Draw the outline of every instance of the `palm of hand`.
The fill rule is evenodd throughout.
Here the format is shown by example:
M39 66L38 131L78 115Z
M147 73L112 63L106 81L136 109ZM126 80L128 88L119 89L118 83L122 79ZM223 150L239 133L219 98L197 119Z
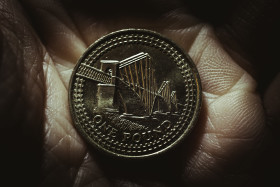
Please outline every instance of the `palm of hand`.
M197 67L200 74L203 90L203 106L199 121L194 131L186 144L182 145L188 154L179 161L183 169L179 177L185 184L190 183L198 184L217 180L226 181L236 180L237 174L233 168L234 164L244 162L251 157L251 152L256 150L264 128L264 114L260 98L256 92L256 83L246 70L242 69L239 65L243 61L237 62L230 57L216 37L211 26L202 24L194 18L178 10L168 11L159 18L140 18L136 16L129 18L122 16L101 19L83 12L80 8L67 8L57 5L60 3L47 1L43 4L36 1L29 0L22 3L31 9L31 20L35 22L31 26L21 13L15 11L10 13L23 22L16 27L23 28L25 37L21 40L26 46L25 63L32 63L33 70L29 69L26 73L31 79L26 84L34 88L30 93L35 99L42 98L41 94L45 93L45 104L41 103L31 109L32 115L40 113L38 106L44 111L44 157L42 185L65 185L84 186L89 185L104 186L112 184L117 185L128 185L133 183L147 185L164 185L166 179L132 180L123 177L119 178L111 174L111 176L106 175L108 168L100 166L96 161L94 150L89 150L74 128L72 123L68 105L68 83L74 66L78 59L90 44L100 37L109 32L123 28L144 28L154 30L170 38L185 50L191 56ZM42 68L44 72L37 72Z

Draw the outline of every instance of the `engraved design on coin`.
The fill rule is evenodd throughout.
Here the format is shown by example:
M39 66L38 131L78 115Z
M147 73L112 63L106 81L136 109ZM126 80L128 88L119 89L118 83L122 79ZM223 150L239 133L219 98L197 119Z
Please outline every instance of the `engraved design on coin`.
M182 140L190 131L197 120L201 104L201 89L199 76L194 64L188 56L178 47L172 42L160 35L151 31L135 29L128 29L112 33L102 38L89 47L81 58L73 71L70 83L69 95L69 99L71 114L76 128L89 143L102 150L110 154L122 157L145 157L154 155L165 151L172 147Z

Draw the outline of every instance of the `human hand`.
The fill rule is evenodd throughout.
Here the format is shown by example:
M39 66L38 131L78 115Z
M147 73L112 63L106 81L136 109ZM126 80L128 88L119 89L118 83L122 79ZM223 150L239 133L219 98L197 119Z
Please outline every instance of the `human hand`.
M216 27L205 23L191 15L187 10L188 6L180 1L144 1L135 5L127 1L105 3L84 0L76 1L53 1L49 0L41 1L32 0L10 1L4 0L0 2L1 80L1 115L4 119L1 125L1 141L5 142L8 150L4 158L12 163L7 170L13 176L15 167L24 182L29 183L32 176L24 173L26 168L30 167L32 174L41 173L34 183L38 183L42 186L141 186L216 185L245 185L252 179L250 175L255 163L255 155L260 155L268 138L267 126L265 120L269 110L271 119L277 120L277 110L279 114L279 103L271 102L276 92L271 90L279 89L279 75L272 83L267 92L260 93L257 87L259 82L254 76L259 67L253 62L248 62L247 55L243 53L229 31L224 26ZM69 112L68 101L68 85L71 73L78 59L90 44L107 33L124 28L143 28L157 31L175 42L189 54L197 66L201 79L203 91L203 103L200 118L194 130L184 143L168 157L155 162L151 161L136 163L128 162L133 166L123 166L129 161L110 160L97 153L84 142L74 128Z

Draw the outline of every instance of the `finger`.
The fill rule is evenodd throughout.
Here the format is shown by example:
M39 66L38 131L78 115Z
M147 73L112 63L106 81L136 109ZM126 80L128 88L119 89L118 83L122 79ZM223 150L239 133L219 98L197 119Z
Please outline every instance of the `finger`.
M66 68L72 68L78 59L85 50L87 46L85 44L78 29L67 11L63 6L60 1L56 1L48 0L44 1L28 0L22 0L23 4L27 9L34 26L50 54L54 62L62 65Z
M210 26L206 25L200 29L200 31L194 41L189 51L189 54L195 62L199 72L202 84L203 90L204 92L219 96L226 94L238 81L244 73L244 70L239 66L236 63L226 52L223 47L218 41L213 30Z
M280 6L280 2L276 0L248 0L240 4L240 5L233 14L218 31L221 40L224 41L226 46L230 49L242 55L242 57L250 61L250 65L248 68L255 68L255 76L260 84L258 85L263 94L269 83L279 71L278 70L276 62L278 58L278 49L275 47L280 43L279 28L279 21L280 15L279 11Z
M43 1L27 0L23 0L22 3L25 7L29 14L34 27L38 33L39 36L43 42L56 68L63 83L64 87L68 88L70 77L74 66L79 58L86 49L86 45L77 27L73 21L69 14L60 1L55 1L49 0Z
M215 36L214 31L208 26L204 26L194 41L189 51L189 53L197 65L198 70L200 74L203 90L204 109L201 114L201 118L205 118L197 125L204 125L199 133L201 136L197 144L193 145L193 151L187 162L184 178L186 184L223 184L230 181L237 185L245 179L243 170L239 162L246 163L246 159L251 158L251 152L258 150L259 146L258 143L262 137L262 133L264 128L264 116L260 98L256 93L256 83L253 78L234 61L226 52ZM239 167L239 175L236 169L234 166Z
M273 141L266 142L264 145L270 148L263 154L266 156L257 155L261 158L260 162L264 165L259 169L266 172L259 172L256 178L257 179L255 183L263 182L265 184L279 182L274 180L273 173L273 168L278 168L280 164L277 157L279 150L274 147L279 147L279 143L278 134L279 130L276 124L279 124L278 120L279 112L279 105L277 101L277 96L279 88L278 81L279 77L278 58L278 46L280 42L279 28L280 24L279 20L280 16L279 10L280 6L280 2L276 0L271 0L267 1L261 0L257 0L253 1L245 1L235 13L225 26L220 31L220 38L225 41L228 48L242 55L243 58L247 58L251 64L248 68L254 69L254 76L258 82L258 90L260 91L263 101L266 117L266 123L269 127L266 139L272 139ZM273 164L265 164L268 157Z
M86 146L74 128L72 122L68 105L67 90L64 86L60 76L51 58L46 53L44 60L44 72L46 81L47 93L47 99L45 113L46 118L45 127L44 150L44 159L47 164L43 165L43 179L41 185L46 186L50 185L53 186L82 186L83 183L102 184L106 184L107 181L100 170L87 152Z
M104 12L97 11L97 9L105 8L105 4L101 3L88 3L91 1L83 1L85 4L74 1L70 2L58 1L53 2L49 0L42 2L30 0L24 0L23 3L30 11L31 18L34 22L37 29L46 45L50 55L64 83L64 87L68 87L68 83L71 75L72 69L77 60L86 49L86 48L100 37L109 32L125 28L143 28L155 30L165 35L176 42L185 49L189 49L197 33L200 29L200 26L195 26L199 21L190 16L186 15L185 10L176 9L180 6L176 3L167 3L168 1L162 1L167 4L160 10L160 15L157 15L152 9L156 4L149 1L152 5L148 10L145 9L146 14L143 14L141 8L132 14L132 16L126 16L122 15L131 13L127 10L134 7L130 3L122 8L123 2L118 5L120 8L116 14L111 13L104 15ZM147 15L152 15L152 18L151 18ZM61 36L62 30L64 34Z
M208 111L208 118L205 119L205 130L199 140L199 146L195 147L186 161L185 171L183 175L183 179L186 185L204 186L207 185L213 186L214 185L222 186L226 184L230 184L230 186L241 186L251 181L252 171L247 168L251 168L254 162L252 159L258 154L259 144L262 140L262 136L261 135L264 128L264 121L263 112L261 109L261 103L259 97L253 94L244 93L237 91L230 94L227 94L217 100L210 105ZM194 141L189 145L193 148Z
M84 157L83 161L80 166L74 181L73 186L96 186L107 187L111 186L107 179L101 171L97 164L95 160L91 155L87 153Z
M72 1L72 3L65 3L65 5L69 11L73 19L77 25L84 38L87 45L91 44L102 36L110 32L122 29L131 28L149 29L160 32L165 29L176 30L185 29L197 23L197 20L192 17L185 14L185 7L178 1L155 0L143 1L136 6L128 1L111 2L110 5L106 2L98 1L94 3L86 0L81 3L77 3L77 1Z
M43 2L32 0L23 0L23 3L28 9L35 26L39 32L48 49L50 49L50 53L55 63L59 63L68 67L73 67L73 65L84 51L86 47L91 44L99 38L110 32L121 29L128 28L144 28L159 31L166 29L174 30L185 29L191 25L196 24L196 20L185 15L184 17L178 15L178 14L175 10L181 7L177 1L161 1L160 7L158 1L145 1L141 3L141 7L123 1L116 3L112 3L117 6L108 6L108 3L85 1L54 1L48 0Z
M43 48L40 42L25 18L23 12L22 8L17 1L8 1L4 0L0 2L0 91L0 106L1 120L0 124L1 158L1 167L4 172L3 183L7 182L11 185L16 185L19 181L21 185L31 185L38 186L40 175L40 167L42 154L41 149L43 141L42 137L43 129L44 115L43 111L45 99L45 87L42 66L43 52ZM30 172L25 172L27 167Z

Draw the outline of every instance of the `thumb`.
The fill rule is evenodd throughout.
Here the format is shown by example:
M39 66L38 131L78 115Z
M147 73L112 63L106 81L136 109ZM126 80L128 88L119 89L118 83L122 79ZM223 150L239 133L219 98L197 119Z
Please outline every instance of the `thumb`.
M4 0L0 2L0 94L0 111L1 115L0 130L1 154L0 160L1 162L1 168L5 173L2 179L7 180L8 184L13 186L20 181L22 185L26 184L34 186L39 178L40 160L41 154L42 132L44 97L44 80L42 68L42 49L39 43L24 17L20 6L17 1Z

